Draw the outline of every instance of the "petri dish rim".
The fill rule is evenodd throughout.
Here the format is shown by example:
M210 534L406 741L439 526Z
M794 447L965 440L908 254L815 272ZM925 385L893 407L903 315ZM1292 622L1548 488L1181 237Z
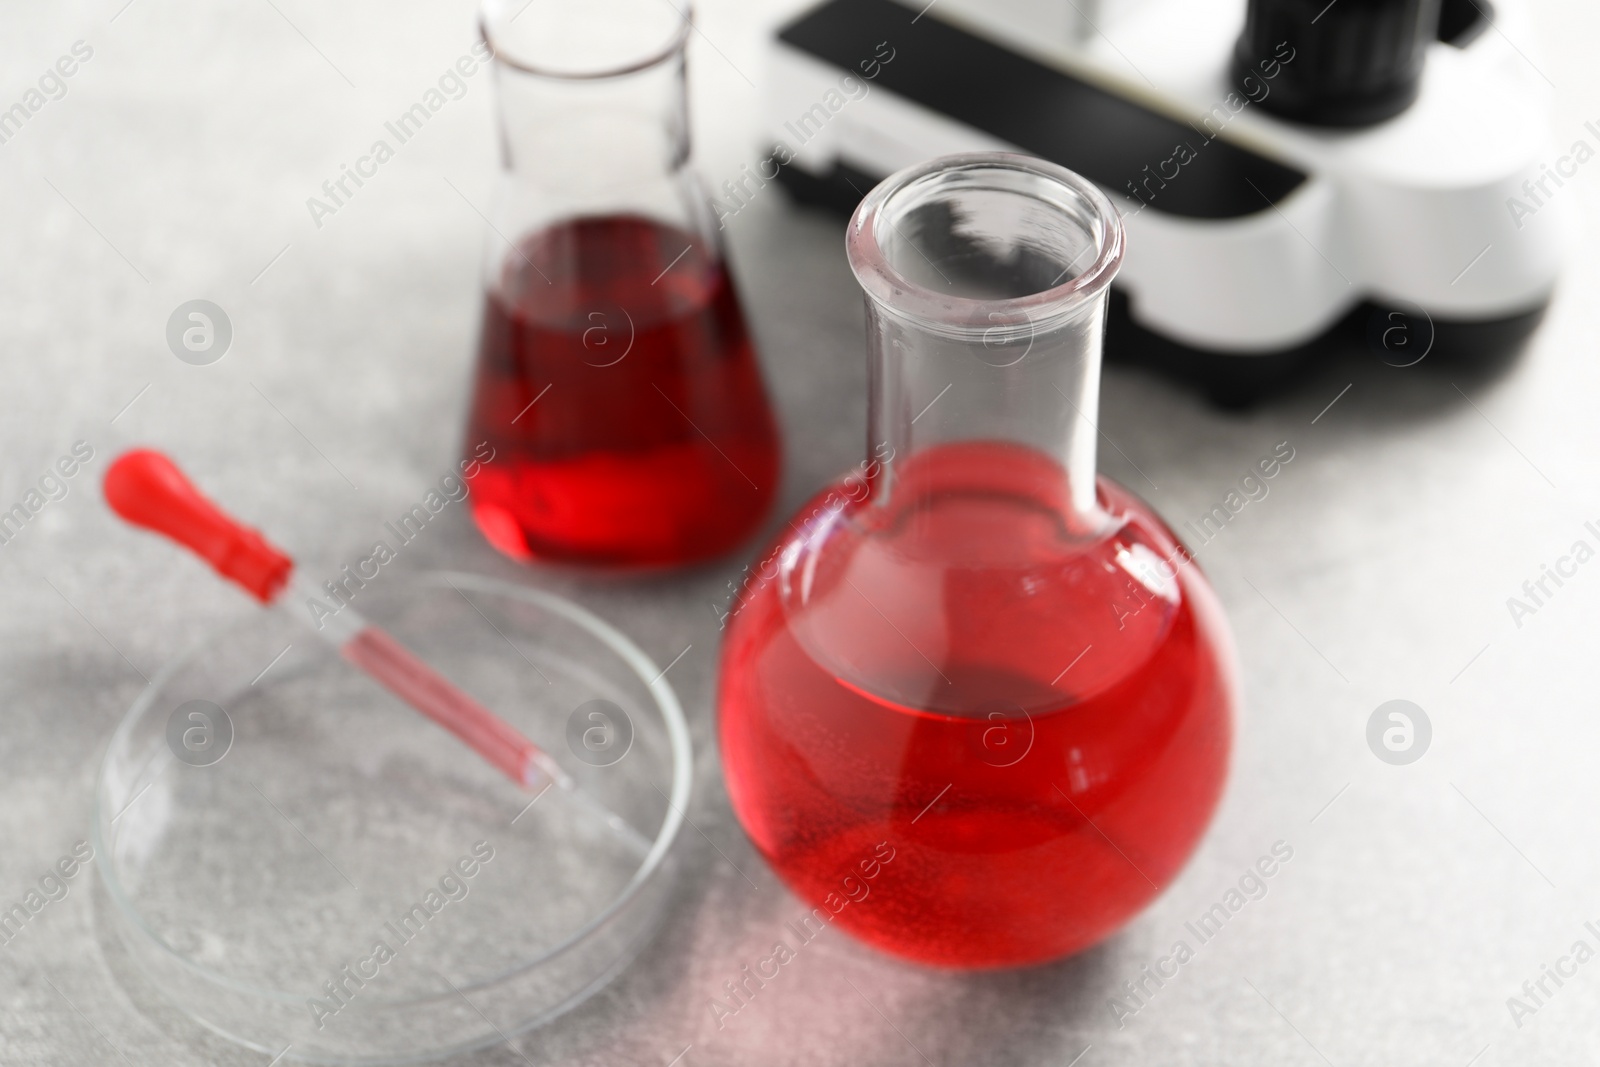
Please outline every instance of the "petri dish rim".
M667 815L634 875L607 907L561 942L537 956L497 973L457 987L463 991L485 990L561 956L604 926L659 871L684 822L692 785L692 744L680 702L652 660L620 630L580 605L549 592L463 572L427 571L407 580L411 585L426 587L455 586L533 603L579 626L620 657L647 687L663 719L672 756L673 777ZM114 754L171 678L217 641L252 624L256 618L248 616L217 634L203 638L163 665L125 713L109 741L97 773L91 838L97 856L111 857L106 838L108 771ZM179 953L150 928L123 889L110 861L96 864L99 880L123 919L167 959L212 984L279 1003L298 1004L305 994L264 988L212 970ZM604 986L605 982L595 982L574 993L558 1010L548 1011L520 1028L520 1032L541 1024ZM395 1008L452 998L453 992L436 996L393 998L373 997L369 1002ZM180 1004L186 1015L233 1041L255 1047L252 1042L222 1030ZM606 982L614 978L632 953L626 951L605 975ZM497 1036L441 1052L454 1052L496 1043ZM439 1051L420 1055L421 1060L437 1058Z

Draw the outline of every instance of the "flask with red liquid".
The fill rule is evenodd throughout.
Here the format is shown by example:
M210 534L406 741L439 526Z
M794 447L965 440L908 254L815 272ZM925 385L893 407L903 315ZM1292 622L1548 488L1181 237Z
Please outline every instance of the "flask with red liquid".
M691 27L686 0L485 0L481 30L493 55L505 173L488 235L485 312L465 448L482 466L470 482L473 519L494 547L519 560L656 568L707 559L733 548L758 526L774 497L781 468L777 430L707 198L688 160L684 49Z
M1096 413L1106 291L1123 255L1122 224L1108 198L1073 172L1029 157L999 153L943 157L886 179L858 207L847 234L848 259L867 296L871 374L868 457L861 469L806 504L734 609L723 649L718 730L731 804L756 846L795 892L864 941L913 960L959 968L1031 965L1083 949L1115 931L1174 880L1210 820L1226 779L1236 685L1231 636L1212 589L1173 533L1141 499L1095 473Z

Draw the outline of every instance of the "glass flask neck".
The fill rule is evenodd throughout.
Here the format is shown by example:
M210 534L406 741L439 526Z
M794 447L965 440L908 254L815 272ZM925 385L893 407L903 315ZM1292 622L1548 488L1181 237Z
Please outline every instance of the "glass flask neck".
M704 230L689 162L685 51L691 14L686 0L484 0L480 20L481 32L492 53L498 104L498 132L508 189L500 206L501 221L521 231L567 217L640 214L696 232Z
M1067 529L1091 535L1105 525L1095 485L1097 411L1107 291L1124 249L1121 222L1112 205L1091 183L1064 169L1020 154L988 153L942 158L901 172L882 183L858 206L847 237L847 253L866 295L871 370L868 451L875 502L883 506L907 490L907 472L921 455L949 446L978 446L991 455L1027 455L1029 461L998 477L1034 477L1047 467L1065 490L1054 495Z

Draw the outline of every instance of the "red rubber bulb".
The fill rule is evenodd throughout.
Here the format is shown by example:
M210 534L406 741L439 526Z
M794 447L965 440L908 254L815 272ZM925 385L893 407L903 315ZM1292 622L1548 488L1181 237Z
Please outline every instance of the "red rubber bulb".
M159 533L186 547L208 562L218 573L241 586L263 603L270 603L285 584L294 565L292 559L265 540L259 532L236 521L199 492L185 474L164 454L150 449L132 449L116 459L104 476L103 493L112 510L127 522Z

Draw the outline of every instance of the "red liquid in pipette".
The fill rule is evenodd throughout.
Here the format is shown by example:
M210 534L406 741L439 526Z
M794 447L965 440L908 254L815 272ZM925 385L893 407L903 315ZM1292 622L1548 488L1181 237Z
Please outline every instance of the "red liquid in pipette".
M628 566L663 566L712 557L731 549L754 530L773 499L779 475L779 444L754 354L726 268L695 239L678 230L636 217L582 218L535 234L507 258L502 285L491 288L484 317L476 390L466 442L469 454L486 441L494 455L471 480L473 519L490 542L512 558Z
M870 943L922 962L963 967L1012 966L1052 959L1086 947L1117 929L1170 882L1196 844L1218 800L1226 771L1233 680L1214 665L1232 660L1207 646L1227 634L1212 595L1188 563L1156 594L1129 577L1154 559L1180 559L1175 539L1146 506L1110 482L1100 483L1102 503L1122 524L1089 545L1061 538L1057 517L1066 482L1053 462L1013 446L978 444L938 448L900 466L894 504L870 517L870 531L841 516L808 574L804 559L791 573L792 583L812 582L809 603L789 609L775 580L749 594L730 623L720 702L720 737L731 803L759 849L801 897L836 912L835 921ZM896 852L868 884L860 867L885 840ZM865 883L870 895L837 909L836 904Z
M541 750L502 719L489 711L416 657L384 630L368 625L339 648L343 656L412 707L448 729L514 781L524 785L532 784L538 771L550 765L541 766Z

